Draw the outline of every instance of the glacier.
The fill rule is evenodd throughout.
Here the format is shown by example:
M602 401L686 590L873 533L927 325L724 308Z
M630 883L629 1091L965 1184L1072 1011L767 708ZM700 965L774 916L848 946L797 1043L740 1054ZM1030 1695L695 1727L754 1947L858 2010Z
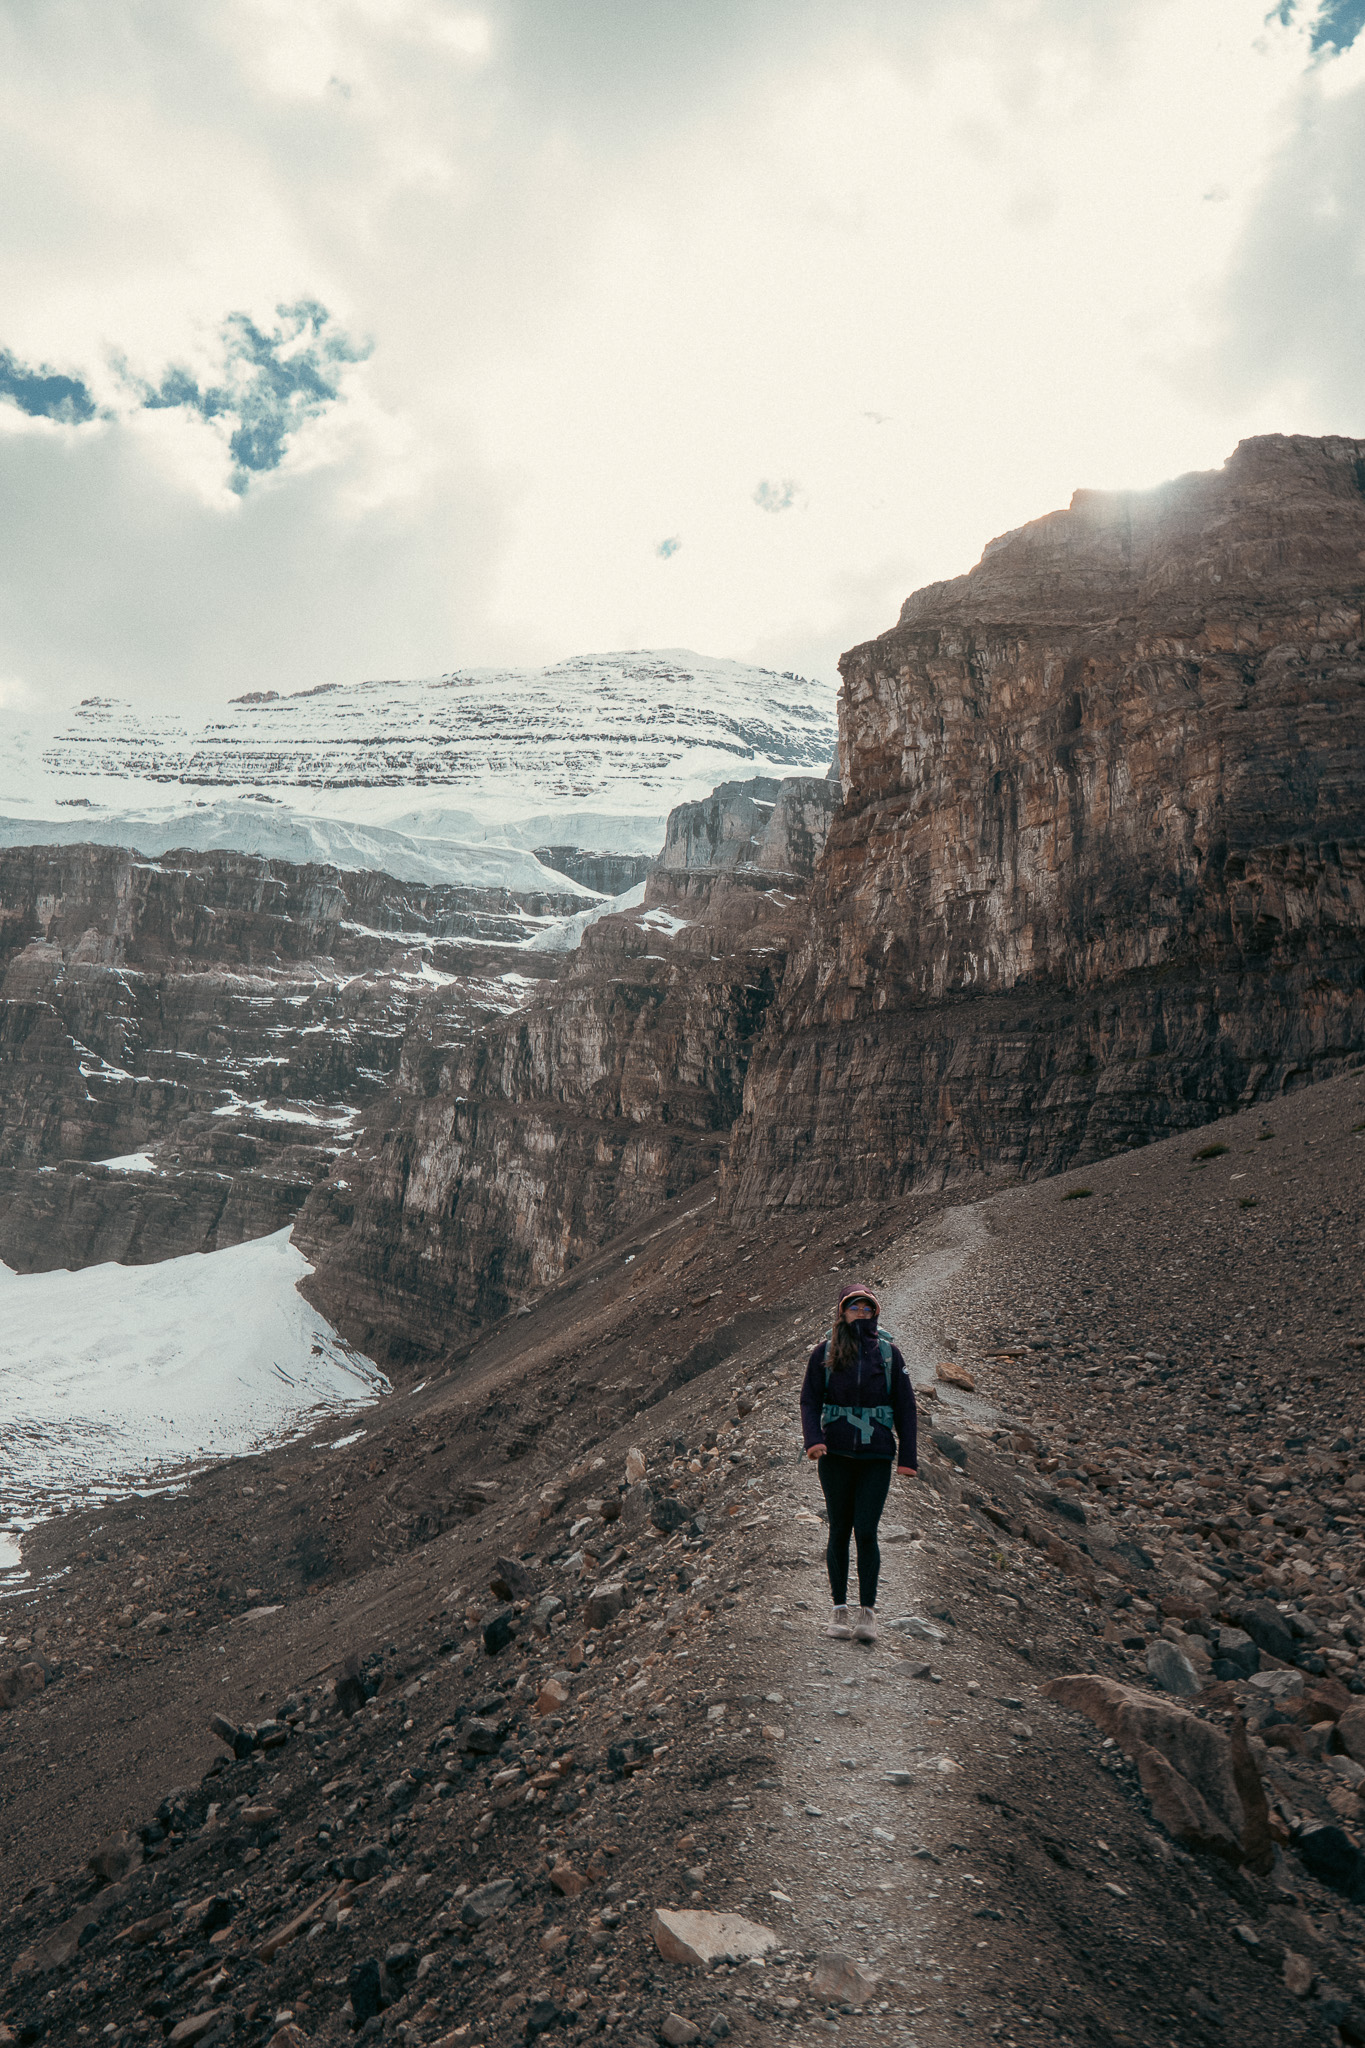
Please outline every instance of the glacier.
M660 851L669 810L736 776L825 773L836 739L835 690L818 681L684 650L640 650L577 657L536 669L477 669L420 679L328 684L295 693L248 692L206 711L156 709L96 696L26 717L8 715L0 739L0 844L115 842L150 856L183 848L223 848L349 868L380 868L401 880L563 891L565 879L536 862L533 849L554 844L650 855Z

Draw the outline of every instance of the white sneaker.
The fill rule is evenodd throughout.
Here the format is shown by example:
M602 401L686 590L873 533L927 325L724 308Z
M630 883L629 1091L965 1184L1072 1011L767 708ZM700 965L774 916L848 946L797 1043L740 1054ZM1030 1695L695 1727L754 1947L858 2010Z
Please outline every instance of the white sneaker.
M853 1639L854 1629L850 1623L848 1606L834 1606L831 1621L826 1630L827 1636L837 1639L846 1640Z
M852 1634L860 1642L871 1644L877 1640L875 1612L871 1607L861 1607L858 1611L858 1617L854 1624Z

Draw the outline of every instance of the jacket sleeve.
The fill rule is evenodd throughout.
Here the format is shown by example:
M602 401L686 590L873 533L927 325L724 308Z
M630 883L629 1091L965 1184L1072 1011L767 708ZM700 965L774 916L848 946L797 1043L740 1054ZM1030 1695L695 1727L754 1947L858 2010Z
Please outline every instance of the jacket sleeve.
M823 1340L811 1351L800 1400L804 1447L808 1451L815 1445L824 1443L821 1416L825 1395L824 1361L826 1345Z
M898 1348L893 1346L892 1404L899 1444L898 1467L917 1469L917 1411L913 1388L903 1357Z

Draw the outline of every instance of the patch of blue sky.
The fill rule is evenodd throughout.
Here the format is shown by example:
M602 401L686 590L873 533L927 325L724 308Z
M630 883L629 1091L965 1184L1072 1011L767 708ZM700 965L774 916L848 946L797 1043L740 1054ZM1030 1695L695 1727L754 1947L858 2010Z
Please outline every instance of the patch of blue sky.
M655 550L657 556L665 560L670 559L679 551L682 545L681 536L673 535L661 540Z
M1339 53L1350 49L1365 26L1365 0L1324 0L1312 30L1311 45L1314 51L1327 47Z
M220 381L202 383L183 365L170 365L158 385L139 386L140 403L147 409L183 408L207 420L234 421L227 445L233 463L229 486L240 495L247 490L253 477L278 469L284 459L292 434L341 398L341 371L369 356L371 345L355 343L318 301L306 299L276 308L277 324L266 330L244 312L229 314L221 329L223 364Z
M1339 55L1352 47L1365 26L1365 0L1323 0L1316 12L1311 31L1310 46L1315 53L1325 48ZM1300 9L1302 0L1279 0L1268 19L1276 19L1283 26L1288 26Z
M29 417L44 418L68 424L86 424L96 417L97 407L89 388L82 379L56 372L45 366L34 368L21 364L8 350L0 349L0 400L8 400Z

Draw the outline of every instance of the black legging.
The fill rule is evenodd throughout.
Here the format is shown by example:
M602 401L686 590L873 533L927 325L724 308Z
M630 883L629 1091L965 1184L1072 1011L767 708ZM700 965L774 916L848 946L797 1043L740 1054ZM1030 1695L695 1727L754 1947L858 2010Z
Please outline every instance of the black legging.
M890 1459L841 1457L827 1453L816 1462L829 1516L829 1534L825 1558L834 1605L845 1606L847 1598L850 1535L855 1538L860 1602L865 1608L875 1607L880 1565L877 1528L889 1491L892 1467Z

